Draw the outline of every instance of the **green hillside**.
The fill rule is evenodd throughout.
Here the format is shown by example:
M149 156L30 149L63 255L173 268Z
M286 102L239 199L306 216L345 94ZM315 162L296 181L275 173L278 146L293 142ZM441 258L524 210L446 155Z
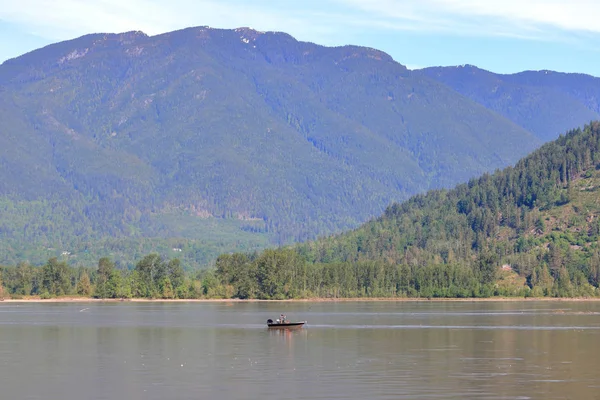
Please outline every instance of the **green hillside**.
M181 248L186 267L207 265L220 252L257 249L353 228L381 212L391 203L432 188L448 187L485 172L509 165L542 142L520 126L474 102L435 80L411 72L380 51L352 46L331 48L300 42L283 33L261 33L250 29L222 30L198 27L151 37L140 32L90 35L46 47L0 64L0 238L0 263L13 264L26 259L35 265L68 251L69 262L79 266L103 256L112 256L119 263L133 267L137 255L154 249L169 257L168 249Z
M600 271L600 122L595 122L582 129L576 129L543 146L511 167L474 179L451 190L436 190L388 207L383 215L350 232L292 247L252 254L221 255L217 262L217 273L222 285L239 297L283 298L300 296L339 297L370 296L473 297L497 295L538 296L589 296L598 294Z
M600 118L600 79L589 75L548 71L529 71L513 74L497 74L469 65L453 67L436 67L426 68L415 72L442 82L455 90L489 109L502 115L536 135L545 142L554 139L561 133L575 126L579 126Z

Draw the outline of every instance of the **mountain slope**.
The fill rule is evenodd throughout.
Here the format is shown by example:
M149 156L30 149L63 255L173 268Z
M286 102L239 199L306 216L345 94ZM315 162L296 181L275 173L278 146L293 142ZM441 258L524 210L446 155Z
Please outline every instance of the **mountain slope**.
M217 260L217 273L223 285L232 287L231 291L240 297L282 298L300 296L414 296L463 297L499 295L572 296L597 295L600 276L600 202L597 195L600 185L600 122L595 122L582 129L574 130L534 152L512 167L474 179L449 191L439 190L416 196L403 203L390 206L383 215L353 231L290 248L266 251L256 256L224 255Z
M536 135L545 142L555 139L558 135L574 126L579 126L593 120L600 118L600 78L582 74L569 74L550 71L527 71L509 75L495 74L470 65L454 67L436 67L426 68L415 72L436 79L489 109L499 113Z
M298 41L283 33L261 33L249 29L221 30L198 27L151 37L139 32L91 35L52 45L8 61L0 66L0 87L2 158L0 194L12 212L3 214L2 238L11 241L10 262L27 252L23 244L63 249L81 255L85 249L99 256L95 242L109 238L179 238L185 242L207 234L205 220L210 219L221 229L224 219L233 218L244 232L262 235L252 246L261 244L265 235L280 243L352 227L382 211L391 202L431 188L446 187L486 171L508 165L536 147L541 141L519 126L460 95L443 84L411 72L380 51L352 46L329 48ZM186 229L179 218L170 218L173 213L186 215ZM40 206L51 219L38 217Z

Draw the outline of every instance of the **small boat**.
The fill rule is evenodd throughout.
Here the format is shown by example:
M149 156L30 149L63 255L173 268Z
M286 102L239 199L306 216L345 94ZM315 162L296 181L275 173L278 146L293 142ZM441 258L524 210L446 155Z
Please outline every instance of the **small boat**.
M272 319L268 319L267 322L268 327L271 328L281 329L288 328L302 327L308 321L292 322L285 320L283 321L279 320L273 321Z

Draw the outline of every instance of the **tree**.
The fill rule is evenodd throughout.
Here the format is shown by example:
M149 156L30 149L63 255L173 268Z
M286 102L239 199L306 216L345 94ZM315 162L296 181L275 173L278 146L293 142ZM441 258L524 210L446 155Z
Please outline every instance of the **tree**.
M477 260L478 268L480 272L480 281L482 285L486 285L491 284L495 282L497 278L498 268L498 258L496 254L489 251L485 251L479 255Z
M563 266L559 268L558 274L558 278L555 284L557 287L555 291L555 295L562 297L573 297L573 286L571 282L569 274L566 268Z
M70 271L68 266L65 261L59 262L57 258L53 257L44 265L42 273L43 274L42 283L42 289L47 295L54 296L58 296L68 294L70 291L71 286L70 279Z
M100 298L113 297L111 292L110 292L107 284L114 271L114 264L108 257L104 257L99 259L97 274L95 295Z
M533 297L539 297L546 296L550 294L550 290L554 284L554 280L548 270L546 264L536 266L533 270L530 280L532 288L532 293Z
M4 300L4 289L2 275L2 269L0 269L0 300Z
M33 273L29 264L25 262L21 262L17 264L16 274L17 284L15 290L16 294L27 295L31 295L33 290L32 277L33 279Z
M595 248L589 261L589 276L588 278L591 284L597 287L599 283L600 273L600 255L597 249Z
M176 297L182 297L178 294L185 292L183 287L185 279L185 275L179 259L173 259L168 262L167 268L167 278L168 278L173 291Z
M78 295L86 296L90 295L92 290L91 288L91 284L89 276L86 271L83 271L78 281L76 289Z
M167 266L160 255L156 253L153 253L146 256L136 264L135 270L138 274L137 280L138 292L142 297L157 297L160 293L160 283L162 283L167 271Z
M165 276L162 281L160 287L161 285L161 297L165 299L171 299L175 297L175 293L173 289L173 286L169 278Z
M112 298L118 298L131 297L127 294L129 290L123 279L121 271L113 269L106 285L106 291L107 297Z

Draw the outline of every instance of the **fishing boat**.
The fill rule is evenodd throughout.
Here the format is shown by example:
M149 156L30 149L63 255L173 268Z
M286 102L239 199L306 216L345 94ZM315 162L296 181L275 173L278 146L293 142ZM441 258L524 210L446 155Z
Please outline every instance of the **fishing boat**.
M287 320L284 315L283 317L274 321L272 319L268 319L267 322L268 328L274 328L278 329L291 328L302 327L307 321L292 322L288 320Z

